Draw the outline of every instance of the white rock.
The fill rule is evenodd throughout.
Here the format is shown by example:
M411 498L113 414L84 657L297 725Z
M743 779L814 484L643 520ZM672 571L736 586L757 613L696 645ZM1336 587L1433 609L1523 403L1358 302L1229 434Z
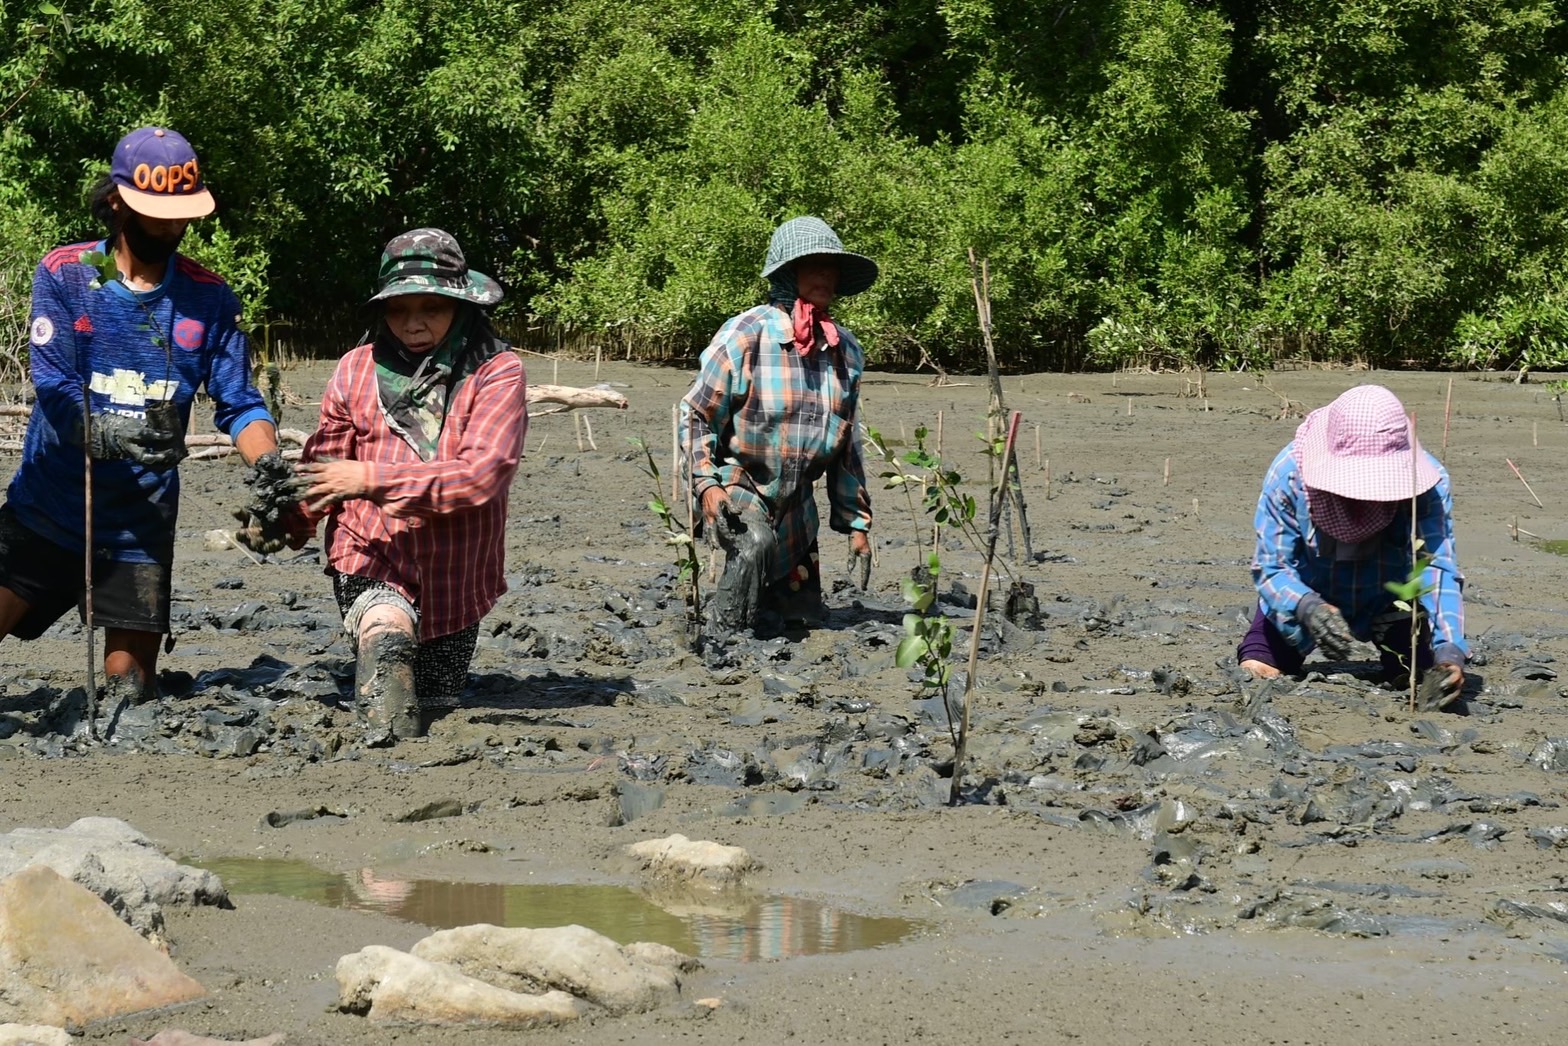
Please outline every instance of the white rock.
M73 1041L72 1037L62 1028L45 1025L7 1023L0 1025L0 1046L69 1046Z
M0 882L0 1020L56 1025L77 1025L186 1002L206 994L201 985L178 970L168 956L120 920L102 900L43 865L32 865Z
M160 941L163 925L162 906L228 905L228 897L220 880L213 873L176 863L161 853L150 840L124 821L103 817L85 817L62 829L22 827L0 835L0 879L33 864L43 864L91 891L137 931Z
M646 944L652 953L632 953L609 938L579 925L548 928L504 928L482 924L439 931L418 942L411 951L419 958L455 966L470 977L517 991L562 990L616 1014L644 1011L675 1000L679 993L679 965L686 958L674 950ZM643 954L655 954L660 961L650 962Z
M661 839L649 840L629 845L626 849L627 854L636 860L642 869L669 881L685 882L717 888L731 887L740 884L746 874L759 866L744 849L708 841L692 841L679 833Z
M491 1026L522 1027L571 1021L594 1012L593 1007L561 991L552 991L537 995L509 991L466 976L453 966L432 962L388 947L373 945L340 959L336 968L340 1010L367 1015L371 1020L457 1026Z

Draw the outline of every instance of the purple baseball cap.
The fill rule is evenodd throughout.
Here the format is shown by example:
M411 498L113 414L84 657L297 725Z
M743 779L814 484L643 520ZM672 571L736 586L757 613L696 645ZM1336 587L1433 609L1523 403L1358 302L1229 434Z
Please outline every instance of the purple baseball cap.
M149 126L130 132L116 144L111 169L111 179L119 188L121 197L131 209L147 217L163 219L192 219L212 214L216 204L203 183L198 159L189 142L176 131Z

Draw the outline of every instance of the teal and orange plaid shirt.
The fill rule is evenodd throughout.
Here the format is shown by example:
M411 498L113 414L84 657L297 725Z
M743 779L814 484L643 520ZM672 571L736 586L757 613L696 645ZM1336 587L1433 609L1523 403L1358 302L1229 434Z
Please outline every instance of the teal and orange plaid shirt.
M703 352L697 382L681 402L683 451L692 457L693 496L699 506L705 490L720 484L742 512L759 512L771 519L779 541L772 581L783 577L796 565L805 563L820 526L813 494L815 479L825 476L833 531L869 530L873 518L856 423L864 351L852 334L839 326L840 345L828 348L822 341L806 355L795 351L789 315L774 305L760 305L727 321Z

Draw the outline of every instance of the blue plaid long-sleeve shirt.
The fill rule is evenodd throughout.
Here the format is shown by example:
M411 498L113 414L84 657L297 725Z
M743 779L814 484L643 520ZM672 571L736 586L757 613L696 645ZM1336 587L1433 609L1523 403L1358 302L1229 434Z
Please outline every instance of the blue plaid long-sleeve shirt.
M806 560L820 527L813 491L816 478L826 476L831 528L839 532L871 529L872 513L856 425L860 381L864 368L864 350L850 332L839 326L840 344L835 348L822 343L804 356L794 349L790 317L779 307L761 304L727 321L702 354L699 376L681 403L682 451L691 455L694 497L699 504L706 489L719 484L742 511L759 511L771 520L779 543L771 580L780 579Z
M1364 559L1336 562L1334 541L1310 520L1306 491L1297 467L1292 442L1277 455L1266 474L1255 516L1257 543L1251 571L1263 611L1293 646L1305 653L1315 645L1296 615L1301 600L1313 592L1340 609L1355 636L1369 640L1373 617L1392 609L1393 598L1383 584L1406 580L1411 560L1409 511L1404 508L1376 539L1376 548ZM1416 529L1425 553L1434 557L1425 574L1425 584L1434 590L1421 598L1432 627L1435 661L1463 664L1469 649L1464 636L1462 593L1464 579L1457 562L1452 524L1453 506L1448 474L1431 454L1426 455L1440 477L1438 484L1417 498Z

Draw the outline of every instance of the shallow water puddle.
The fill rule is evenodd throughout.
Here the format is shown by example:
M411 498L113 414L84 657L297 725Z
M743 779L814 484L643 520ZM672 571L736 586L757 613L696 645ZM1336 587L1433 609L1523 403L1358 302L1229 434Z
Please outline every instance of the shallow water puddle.
M506 927L548 927L575 923L589 927L621 943L656 941L693 956L751 961L856 951L900 942L919 932L920 924L910 920L862 916L813 901L787 897L684 896L662 907L638 891L616 886L560 884L490 884L402 878L369 868L345 875L330 873L300 860L235 858L190 863L218 874L231 894L279 895L345 909L378 912L439 929L482 923Z
M1557 539L1541 541L1540 546L1543 550L1556 555L1563 556L1568 556L1568 540Z

